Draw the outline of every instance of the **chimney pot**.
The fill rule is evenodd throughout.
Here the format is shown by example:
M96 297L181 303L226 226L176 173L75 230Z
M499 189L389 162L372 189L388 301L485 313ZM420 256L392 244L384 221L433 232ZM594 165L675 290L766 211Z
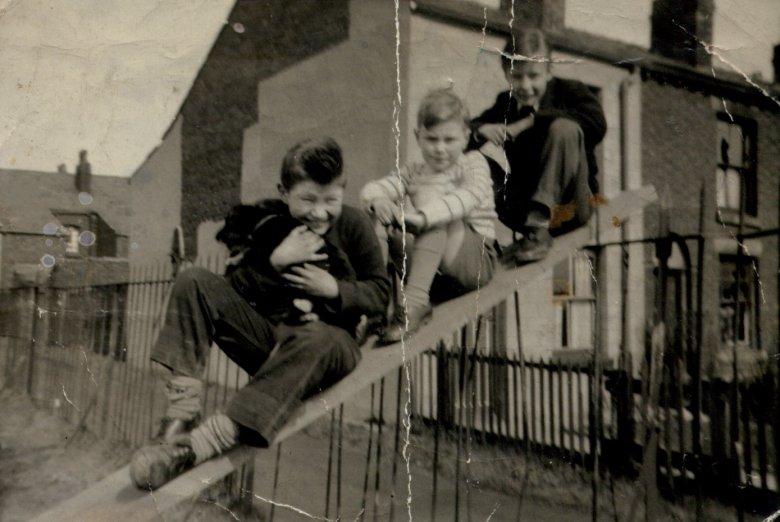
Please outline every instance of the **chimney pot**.
M704 45L712 43L713 16L715 7L714 0L654 0L651 18L651 49L665 57L679 60L694 66L710 66L711 58Z
M91 166L87 159L87 150L81 150L79 154L79 162L76 168L76 172L75 181L76 189L79 193L83 192L87 193L91 193Z

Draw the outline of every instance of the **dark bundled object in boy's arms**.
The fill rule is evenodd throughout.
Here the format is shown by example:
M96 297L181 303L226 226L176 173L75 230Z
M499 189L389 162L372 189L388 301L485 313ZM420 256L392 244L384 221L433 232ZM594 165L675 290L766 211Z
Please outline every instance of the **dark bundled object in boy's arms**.
M303 224L289 215L286 205L277 205L272 201L265 201L256 205L238 205L232 208L225 219L225 225L217 232L216 239L227 246L231 257L226 268L225 275L235 290L247 300L257 312L276 323L300 324L304 315L310 313L316 314L321 321L340 326L343 318L337 314L338 307L328 299L310 296L291 286L271 265L269 259L276 247L296 228ZM326 270L338 280L356 280L356 275L343 252L324 237L325 244L320 252L328 255L326 259L309 263Z

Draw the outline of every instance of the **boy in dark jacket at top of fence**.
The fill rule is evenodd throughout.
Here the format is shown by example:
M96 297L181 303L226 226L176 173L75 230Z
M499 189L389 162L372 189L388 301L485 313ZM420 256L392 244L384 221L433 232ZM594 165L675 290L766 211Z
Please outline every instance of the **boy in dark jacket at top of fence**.
M519 29L509 40L502 55L502 64L510 89L499 94L493 106L472 121L470 148L478 148L488 143L503 148L510 169L506 174L496 162L490 161L496 195L497 212L501 221L513 230L523 234L523 239L509 250L511 260L522 263L539 260L545 257L552 243L550 228L557 228L564 220L564 228L584 224L588 220L598 187L594 149L606 134L606 123L602 108L596 96L581 82L553 77L550 70L550 51L543 33L537 29Z
M355 368L361 355L352 327L364 315L370 319L386 313L390 284L371 221L363 212L342 204L344 187L341 149L331 138L303 141L289 150L283 161L280 186L281 202L271 203L301 222L269 254L266 268L275 270L291 287L317 299L325 299L343 318L342 327L316 320L294 325L277 323L259 313L225 278L197 267L180 273L174 282L165 323L150 357L174 372L169 387L169 408L157 443L141 448L133 457L130 474L138 488L155 489L188 468L230 448L240 440L259 446L268 446L302 400L337 382ZM212 341L251 376L249 383L235 394L224 412L213 415L195 427L201 410L202 376ZM316 264L328 258L322 249L327 241L342 251L356 276L350 280L338 279Z

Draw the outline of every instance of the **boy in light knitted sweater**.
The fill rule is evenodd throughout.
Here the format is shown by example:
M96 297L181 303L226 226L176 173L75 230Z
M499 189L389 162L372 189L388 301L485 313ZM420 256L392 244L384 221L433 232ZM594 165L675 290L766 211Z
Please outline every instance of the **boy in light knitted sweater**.
M435 280L448 289L446 294L436 297L449 299L483 286L491 279L496 259L494 220L496 216L489 166L481 154L474 152L464 154L469 135L469 115L463 103L451 89L438 89L426 95L419 107L415 134L424 161L409 163L398 172L368 183L360 193L363 204L379 223L379 234L391 227L400 228L402 221L414 238L406 243L408 277L404 289L406 307L396 306L395 318L384 332L382 340L387 343L399 341L404 334L414 332L431 314L431 288Z

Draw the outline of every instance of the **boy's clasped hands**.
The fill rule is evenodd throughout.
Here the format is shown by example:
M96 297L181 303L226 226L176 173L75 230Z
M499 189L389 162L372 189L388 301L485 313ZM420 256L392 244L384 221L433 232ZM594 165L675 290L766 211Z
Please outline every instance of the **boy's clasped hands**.
M415 209L404 208L390 200L385 198L375 198L370 205L370 211L383 226L389 226L397 228L401 228L401 224L404 223L407 231L415 235L423 231L427 225L427 220L425 215Z

